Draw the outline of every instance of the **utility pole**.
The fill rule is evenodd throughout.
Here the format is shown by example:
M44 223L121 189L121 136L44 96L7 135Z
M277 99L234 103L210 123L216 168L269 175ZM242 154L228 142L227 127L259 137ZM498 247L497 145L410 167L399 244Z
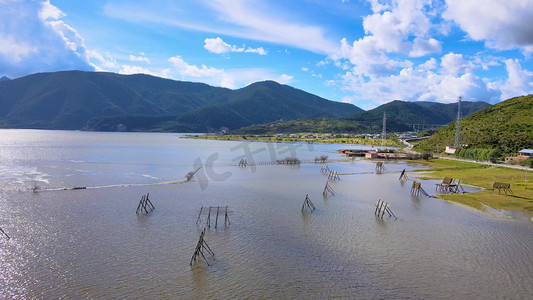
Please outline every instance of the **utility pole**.
M458 105L457 117L456 126L455 141L454 146L457 150L458 149L461 147L461 126L460 122L461 116L461 102L462 98L463 97L459 96Z

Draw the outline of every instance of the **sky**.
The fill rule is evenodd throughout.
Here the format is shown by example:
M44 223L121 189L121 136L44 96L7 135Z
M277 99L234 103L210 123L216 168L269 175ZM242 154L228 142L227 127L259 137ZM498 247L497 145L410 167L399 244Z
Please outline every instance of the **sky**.
M512 97L533 93L533 0L300 0L296 1L266 0L192 0L182 1L160 0L133 1L129 0L0 0L0 77L19 78L33 73L69 70L103 71L124 74L144 73L171 79L206 83L215 86L237 89L257 81L270 80L289 85L334 101L351 103L366 110L394 100L417 101L456 102L460 95L465 101L485 101L493 104Z

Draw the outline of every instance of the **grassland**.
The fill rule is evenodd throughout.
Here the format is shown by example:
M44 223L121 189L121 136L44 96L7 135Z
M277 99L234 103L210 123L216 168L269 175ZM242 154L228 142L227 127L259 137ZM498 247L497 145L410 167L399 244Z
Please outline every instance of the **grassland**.
M187 138L201 139L220 140L226 140L230 141L241 140L272 141L283 142L302 142L325 143L352 144L380 145L381 145L381 139L372 139L350 138L335 138L325 139L299 138L279 137L263 135L188 135L182 137ZM384 143L385 146L402 147L403 145L400 141L388 139Z
M462 184L475 186L483 189L475 193L459 194L449 194L437 195L438 198L462 204L484 211L488 212L485 206L500 210L517 211L523 211L533 215L533 178L528 178L526 183L526 171L499 167L493 167L479 164L438 159L434 159L423 163L431 168L421 179L441 179L444 177L448 177L460 179ZM499 195L497 191L492 191L492 185L494 181L501 182L510 183L514 195L505 196L503 192ZM533 177L532 172L529 172L528 177Z

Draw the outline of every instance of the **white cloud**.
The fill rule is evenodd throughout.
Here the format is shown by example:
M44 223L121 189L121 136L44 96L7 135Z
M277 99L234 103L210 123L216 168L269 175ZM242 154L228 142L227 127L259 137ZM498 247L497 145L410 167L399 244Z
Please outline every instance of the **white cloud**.
M409 53L409 56L414 57L421 57L431 53L436 53L441 51L441 43L435 39L433 38L425 39L417 37L414 41L412 48Z
M21 40L17 40L13 35L1 33L0 38L0 67L7 63L17 64L23 59L21 58L28 56L33 53L37 52L37 46L31 44L26 41Z
M417 68L422 71L428 71L433 70L437 68L437 63L436 59L432 57L427 61L424 63L419 65Z
M248 48L243 52L251 53L255 53L261 55L266 55L267 53L267 51L262 47L258 47L260 48Z
M211 8L217 12L222 20L240 28L233 32L241 36L244 35L249 38L277 43L296 47L319 53L329 54L335 51L334 43L326 38L324 31L321 27L310 25L301 25L294 22L289 22L285 19L278 16L279 12L275 11L264 10L258 3L244 0L235 0L233 1L221 0L208 1Z
M377 0L367 0L371 5L372 11L375 13L379 13L386 10L390 9L390 5L385 2L387 1Z
M117 72L120 74L146 74L150 75L164 78L168 78L169 72L170 74L170 69L164 69L159 71L155 71L144 68L139 66L129 65L122 65L120 70Z
M517 59L509 59L505 61L508 77L506 81L502 83L496 83L495 86L502 90L502 100L522 95L533 94L533 72L526 70L522 69L521 65Z
M266 55L267 53L263 47L255 48L246 47L244 46L240 48L234 45L233 46L226 43L219 37L215 38L206 38L204 41L205 45L203 47L212 53L221 54L232 52L238 52L255 53L261 55Z
M469 66L465 60L464 59L462 54L456 54L452 52L450 52L442 57L441 60L442 73L446 74L455 75L466 72L466 71Z
M94 66L90 64L86 47L83 39L74 28L73 28L59 19L66 15L48 1L25 1L5 0L0 2L0 71L9 77L17 77L38 72L79 69L77 70L95 70Z
M489 70L490 67L497 66L501 65L502 63L505 59L504 59L500 57L496 57L489 55L481 57L478 57L480 56L474 58L473 63L474 64L480 67L485 71Z
M227 52L232 52L232 46L226 43L219 37L215 38L206 38L204 41L205 44L204 47L206 49L210 52L218 54L229 53Z
M282 84L287 84L291 82L294 77L286 74L282 74L277 81Z
M419 100L431 100L441 102L449 103L457 101L458 96L462 96L463 100L472 101L484 101L493 103L498 101L500 98L501 92L492 88L481 78L471 73L466 73L459 77L446 75L440 78L438 83L429 87L429 91L420 96Z
M413 52L420 52L424 47L427 51L431 50L432 52L440 50L440 43L433 39L426 38L432 25L425 12L425 6L431 4L431 1L423 0L398 0L392 1L386 6L380 5L378 11L371 15L364 17L363 24L366 33L374 37L377 48L389 52L410 53L414 45L418 42L417 49ZM414 43L407 41L410 36L416 37ZM376 7L375 2L372 7Z
M104 13L108 16L121 19L130 22L163 24L192 30L274 43L293 47L323 54L330 54L336 51L336 43L330 38L322 27L299 22L288 18L289 14L281 15L279 10L269 8L267 4L255 1L237 0L230 1L224 0L191 2L188 6L165 3L160 5L147 6L143 3L125 3L109 2L104 7Z
M150 64L150 59L144 56L144 53L142 53L141 56L139 56L129 55L129 60L135 62L144 62L148 64Z
M474 40L479 41L485 41L486 46L497 49L511 49L517 47L521 48L526 52L533 52L533 28L530 21L533 20L533 1L527 0L512 0L508 1L494 0L446 0L447 8L443 15L444 18L453 21Z
M455 102L461 94L465 100L494 102L514 96L533 92L533 72L522 69L518 60L505 60L508 77L507 81L496 81L478 76L474 72L479 69L488 71L494 66L501 65L503 59L481 52L472 57L466 57L460 53L449 52L438 59L432 57L417 65L404 57L422 57L442 51L442 43L431 36L436 33L449 35L452 19L475 40L485 40L487 45L497 49L506 49L520 47L526 52L533 48L533 28L527 23L533 19L533 1L513 1L503 2L495 0L486 1L476 0L471 1L449 0L444 22L433 24L431 20L438 20L445 8L444 4L429 0L368 0L374 13L363 18L365 35L351 44L345 39L341 40L340 51L335 55L330 56L336 66L345 70L338 85L355 95L344 100L368 106L386 103L395 99L417 101ZM491 5L497 1L499 5Z
M204 65L199 66L187 63L181 56L175 56L167 60L173 65L173 70L168 74L172 78L180 80L189 80L203 82L211 85L220 86L233 89L251 84L255 82L267 80L273 80L283 84L291 83L294 77L286 74L278 75L269 70L257 68L233 69L221 69Z
M374 13L363 18L363 25L366 35L350 44L345 39L341 39L341 46L338 54L330 56L335 60L348 59L353 66L353 72L358 75L363 75L368 77L385 76L396 74L400 68L404 68L413 64L408 61L390 57L389 53L399 54L404 56L419 57L441 51L441 42L428 36L434 26L427 15L427 6L431 4L431 0L406 0L378 1L370 1Z
M49 1L43 1L41 5L41 9L38 14L39 17L43 22L49 20L47 19L52 19L56 20L65 16L65 14L60 10L56 7L50 4Z
M367 79L360 75L350 72L345 73L342 77L342 82L344 89L353 92L358 96L355 98L361 101L370 99L379 104L383 104L393 100L426 101L433 101L449 103L456 101L458 96L462 95L464 100L473 101L485 101L494 103L500 100L500 91L496 89L492 83L469 72L460 75L456 72L448 73L437 73L436 66L436 60L431 59L415 67L408 67L404 68L397 74Z
M112 56L112 55L108 53L102 54L99 52L95 50L87 50L87 54L89 58L90 59L94 59L98 61L100 63L97 65L95 65L97 71L105 71L105 69L103 68L109 69L113 69L118 67L118 65L116 61Z
M202 65L199 67L195 65L191 65L186 62L179 56L175 56L168 59L169 62L175 67L179 74L183 76L198 77L215 77L224 75L224 69L219 69L211 67L207 67L206 65Z
M347 58L353 66L353 73L360 75L371 77L395 74L398 68L410 63L406 61L401 62L391 59L382 51L376 47L375 38L371 36L369 36L354 42L352 46L347 43L346 39L341 40L341 56Z

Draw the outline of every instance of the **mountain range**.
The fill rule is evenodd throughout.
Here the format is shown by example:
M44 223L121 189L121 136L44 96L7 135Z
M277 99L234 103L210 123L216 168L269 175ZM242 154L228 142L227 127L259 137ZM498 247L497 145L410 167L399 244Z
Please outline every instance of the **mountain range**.
M170 80L142 74L126 75L102 72L62 71L63 72L39 73L16 79L0 81L0 128L75 129L98 130L107 131L123 130L134 131L160 131L203 132L224 127L231 129L282 119L287 120L315 117L344 117L363 110L353 105L331 101L289 86L270 81L258 82L236 90L210 86L205 84Z
M241 128L232 133L239 134L257 134L290 133L306 132L321 133L378 133L382 131L384 112L386 115L386 127L388 132L401 132L410 131L416 128L435 128L443 126L456 120L458 104L456 103L446 104L434 102L413 102L394 100L394 101L384 104L371 110L358 112L352 115L338 118L312 118L286 121L282 122L274 122ZM463 101L461 105L461 110L462 116L467 116L479 110L490 106L490 104L483 102L473 102Z
M126 75L103 72L63 71L64 72L39 73L16 79L0 78L0 127L7 128L64 129L76 130L119 131L215 132L223 128L243 133L290 132L379 132L382 128L383 113L387 113L387 131L406 131L411 129L410 124L425 124L444 125L456 120L457 104L445 104L433 102L410 102L395 100L368 111L364 111L353 105L328 100L292 87L271 81L258 82L236 90L210 86L206 84L171 80L142 74ZM462 104L463 116L491 105L484 102L466 102Z

